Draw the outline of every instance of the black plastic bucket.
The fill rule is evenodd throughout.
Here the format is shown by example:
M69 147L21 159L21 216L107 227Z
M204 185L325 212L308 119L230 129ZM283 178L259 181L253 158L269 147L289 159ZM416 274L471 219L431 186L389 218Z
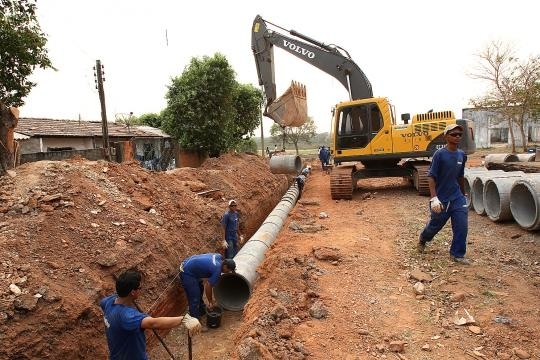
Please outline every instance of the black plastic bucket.
M221 307L216 306L212 309L207 309L207 327L212 328L217 328L219 327L221 323L222 311Z

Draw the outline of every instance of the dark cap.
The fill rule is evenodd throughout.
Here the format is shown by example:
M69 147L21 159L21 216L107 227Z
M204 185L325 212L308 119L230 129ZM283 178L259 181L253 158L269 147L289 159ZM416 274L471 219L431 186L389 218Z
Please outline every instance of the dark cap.
M227 266L231 271L235 271L236 267L236 264L234 260L232 259L224 259L223 262L223 264Z

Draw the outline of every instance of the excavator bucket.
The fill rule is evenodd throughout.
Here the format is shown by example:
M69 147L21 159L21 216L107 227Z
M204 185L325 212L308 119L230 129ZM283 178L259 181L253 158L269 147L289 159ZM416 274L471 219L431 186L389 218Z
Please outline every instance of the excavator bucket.
M278 124L282 126L298 127L307 122L308 118L307 108L306 89L305 85L292 81L291 85L284 93L284 94L270 104L265 111L265 116L266 116L272 119Z

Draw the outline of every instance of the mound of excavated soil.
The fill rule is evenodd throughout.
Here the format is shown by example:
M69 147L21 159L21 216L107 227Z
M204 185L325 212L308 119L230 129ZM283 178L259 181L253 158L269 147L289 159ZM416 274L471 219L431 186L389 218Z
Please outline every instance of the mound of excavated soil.
M246 235L250 237L288 188L288 179L283 175L271 174L267 163L257 156L246 154L228 154L216 159L209 159L200 169L184 168L162 173L149 172L135 163L121 164L79 159L57 162L45 161L26 164L16 169L17 176L0 178L0 332L3 346L0 350L0 359L75 359L102 359L108 357L98 300L113 291L113 275L134 266L145 273L145 292L139 302L140 307L155 316L180 314L185 310L186 302L175 278L178 265L182 259L192 254L217 251L221 236L219 220L226 208L228 199L235 198L238 202Z

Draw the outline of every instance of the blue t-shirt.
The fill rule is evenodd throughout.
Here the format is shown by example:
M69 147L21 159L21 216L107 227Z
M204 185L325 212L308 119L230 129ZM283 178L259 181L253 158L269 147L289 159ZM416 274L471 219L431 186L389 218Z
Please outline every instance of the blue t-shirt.
M201 279L202 278L208 278L211 286L214 286L218 281L221 274L222 264L223 258L221 254L215 253L209 253L205 254L195 255L186 259L183 263L183 269L184 273L193 277Z
M450 151L446 147L438 150L434 154L430 168L427 175L435 179L437 196L441 202L445 202L452 201L462 196L463 196L459 184L458 179L464 175L465 164L467 160L467 156L460 148L455 151Z
M238 227L239 221L239 216L238 212L229 210L223 214L221 221L221 223L225 228L225 232L227 239L235 239L237 234Z
M144 331L141 327L142 320L149 315L141 312L129 306L121 304L113 304L118 297L117 295L111 295L101 300L100 305L104 313L104 319L109 350L109 360L147 360L146 347L146 340Z

